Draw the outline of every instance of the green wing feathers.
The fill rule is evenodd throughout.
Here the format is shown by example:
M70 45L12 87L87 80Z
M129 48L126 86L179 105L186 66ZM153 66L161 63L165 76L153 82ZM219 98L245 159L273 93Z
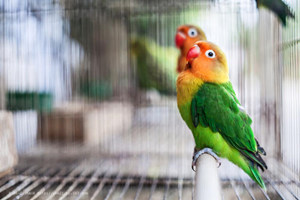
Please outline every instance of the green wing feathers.
M203 84L196 94L191 103L191 113L194 126L197 127L199 124L204 127L209 127L214 132L219 132L227 143L228 143L234 148L238 150L249 161L249 167L252 171L253 177L263 188L264 185L258 171L257 166L263 170L268 168L259 154L265 154L264 150L255 139L251 126L252 120L244 111L240 110L240 104L237 98L230 82L225 84L221 84L207 83Z
M234 97L234 101L239 105L240 105L240 103L237 97L236 96L235 92L231 83L232 82L228 82L226 83L221 85L232 97L233 99Z
M200 122L203 127L210 127L213 132L218 132L233 146L240 149L245 149L252 152L257 152L257 147L256 143L251 127L251 120L249 116L245 113L239 112L239 108L233 96L223 87L219 85L210 83L204 83L192 101L192 117L194 126L197 126Z

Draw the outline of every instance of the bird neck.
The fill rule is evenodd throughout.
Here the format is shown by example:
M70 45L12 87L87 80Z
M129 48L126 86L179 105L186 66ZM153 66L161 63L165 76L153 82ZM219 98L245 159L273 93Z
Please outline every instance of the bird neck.
M179 57L178 61L177 72L181 72L185 69L187 62L186 58L182 53Z
M184 105L185 104L191 101L194 96L204 82L203 81L203 80L193 75L189 69L187 69L179 74L176 85L177 85L177 100L178 106Z

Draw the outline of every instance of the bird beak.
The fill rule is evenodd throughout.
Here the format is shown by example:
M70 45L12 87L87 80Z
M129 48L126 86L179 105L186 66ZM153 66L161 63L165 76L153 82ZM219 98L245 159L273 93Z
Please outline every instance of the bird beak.
M198 45L193 45L195 46L191 47L187 54L186 59L187 61L191 61L190 60L195 58L199 56L200 54L200 49Z
M179 31L179 32L176 33L175 39L175 43L177 47L177 48L181 48L183 45L186 38L186 37L183 33Z

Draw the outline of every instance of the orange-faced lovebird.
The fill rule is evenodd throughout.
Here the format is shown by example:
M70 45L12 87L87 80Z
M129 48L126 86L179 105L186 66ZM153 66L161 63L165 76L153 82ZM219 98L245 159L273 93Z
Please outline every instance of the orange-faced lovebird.
M208 153L215 157L217 161L221 157L226 158L239 167L253 179L260 187L265 188L265 184L257 168L264 170L267 166L261 156L261 154L266 155L265 151L259 144L255 138L251 126L252 120L241 106L237 98L230 81L226 57L220 48L211 42L203 41L199 41L188 51L187 56L188 63L184 71L180 73L177 79L177 102L180 113L183 119L193 134L196 146L194 156L193 166L195 166L196 161L199 156L204 153Z
M190 25L182 25L177 28L177 32L175 36L175 41L176 47L180 49L180 54L178 60L177 68L177 72L179 72L183 71L185 67L187 62L186 60L186 56L188 51L193 45L196 41L202 40L206 40L206 37L204 32L199 27Z

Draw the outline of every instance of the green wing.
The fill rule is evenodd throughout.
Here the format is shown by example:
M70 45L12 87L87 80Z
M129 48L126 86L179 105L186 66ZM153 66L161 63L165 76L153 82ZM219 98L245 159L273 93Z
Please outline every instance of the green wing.
M236 103L240 105L240 103L236 96L235 92L231 83L232 82L228 82L226 83L221 85L232 97Z
M192 101L191 108L192 118L194 126L196 127L200 124L204 127L209 127L214 132L219 132L226 141L233 147L240 151L245 156L252 161L258 164L262 169L267 168L264 162L259 155L258 146L251 128L252 120L244 111L240 110L240 104L237 98L230 82L225 84L219 84L207 83L203 84L195 96ZM260 146L259 149L263 149Z

